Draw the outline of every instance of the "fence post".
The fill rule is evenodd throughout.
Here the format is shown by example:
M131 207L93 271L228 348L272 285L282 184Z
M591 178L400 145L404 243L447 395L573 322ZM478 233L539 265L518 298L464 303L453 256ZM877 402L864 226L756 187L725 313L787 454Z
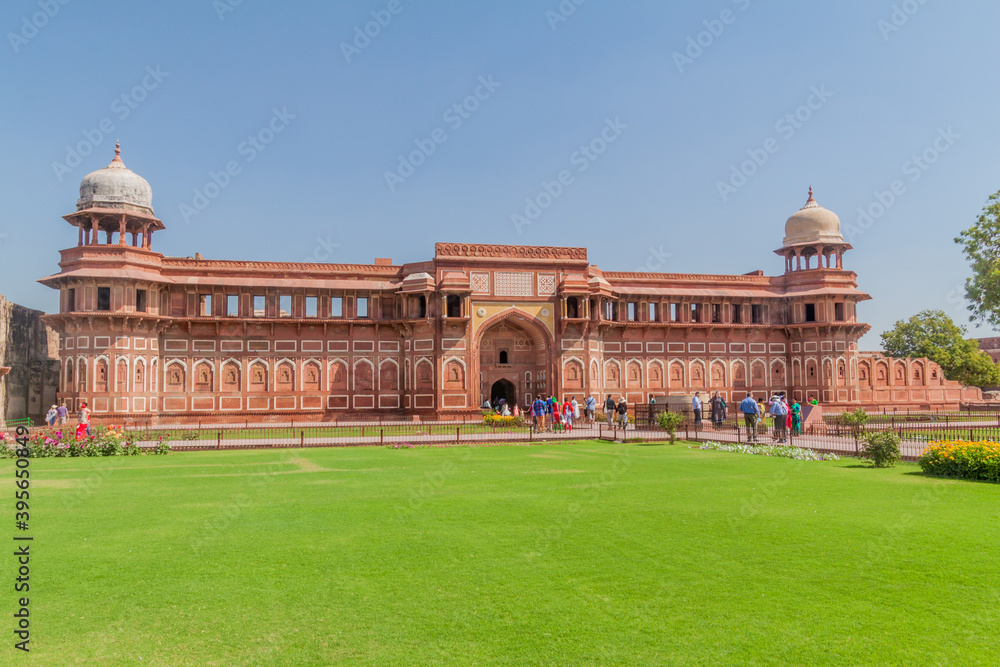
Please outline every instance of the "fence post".
M221 449L222 432L221 430L217 432L217 450Z
M300 447L304 447L304 430L303 430L301 431L300 432Z
M384 445L384 429L380 427L380 445Z
M460 442L460 426L456 426L456 443Z

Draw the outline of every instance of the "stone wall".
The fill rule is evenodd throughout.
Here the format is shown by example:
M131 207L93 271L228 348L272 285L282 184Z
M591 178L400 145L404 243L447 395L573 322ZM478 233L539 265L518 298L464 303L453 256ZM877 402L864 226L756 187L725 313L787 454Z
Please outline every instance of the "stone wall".
M42 312L26 308L10 302L0 294L0 366L8 366L12 369L0 382L0 420L30 418L36 423L41 422L50 405L55 404L60 370L58 357L59 335L41 321Z

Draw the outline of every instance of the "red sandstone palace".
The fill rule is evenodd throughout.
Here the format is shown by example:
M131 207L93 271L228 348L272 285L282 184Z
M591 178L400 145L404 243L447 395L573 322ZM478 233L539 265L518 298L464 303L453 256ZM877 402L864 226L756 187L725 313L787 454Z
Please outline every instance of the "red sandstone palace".
M437 243L433 260L399 266L378 258L370 265L227 261L166 257L152 249L153 234L165 228L153 212L150 184L123 165L118 147L112 164L83 178L76 212L63 217L77 229L77 246L61 251L60 272L39 281L60 291L60 311L44 319L61 334L60 398L72 408L86 400L95 414L113 418L135 415L245 419L246 412L325 421L390 411L428 418L461 417L475 411L485 399L505 398L526 405L537 394L624 396L633 404L661 396L720 391L731 403L749 391L760 397L782 390L801 401L813 396L832 406L885 405L938 408L980 398L980 392L945 380L938 365L926 360L894 360L858 350L858 340L870 327L857 321L857 304L871 298L857 287L856 274L844 269L845 244L837 215L810 199L786 222L783 246L775 252L784 259L784 274L702 275L602 271L588 262L586 249Z

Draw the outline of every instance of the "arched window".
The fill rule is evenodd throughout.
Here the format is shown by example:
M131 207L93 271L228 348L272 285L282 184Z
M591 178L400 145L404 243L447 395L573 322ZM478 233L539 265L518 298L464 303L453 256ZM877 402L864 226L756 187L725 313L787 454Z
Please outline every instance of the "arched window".
M505 349L499 352L499 364L508 364L509 362L508 357L508 353Z
M579 318L579 302L576 296L571 296L567 298L566 306L567 304L567 318Z

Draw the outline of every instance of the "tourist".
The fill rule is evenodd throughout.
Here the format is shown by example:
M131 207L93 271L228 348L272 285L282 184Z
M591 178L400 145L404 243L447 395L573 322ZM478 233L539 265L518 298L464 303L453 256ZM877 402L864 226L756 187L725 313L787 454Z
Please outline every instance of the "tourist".
M554 433L555 429L555 423L554 418L557 411L557 400L552 396L548 396L546 400L546 419L550 428Z
M541 396L536 396L531 409L531 415L533 419L535 432L538 433L545 430L545 421L544 417L545 411L545 405Z
M698 390L694 394L692 401L692 405L694 418L694 424L696 429L700 427L702 422L702 405Z
M59 405L57 409L58 425L62 426L66 423L68 416L68 410L65 403Z
M810 396L808 403L814 406L819 404L819 402L817 398L813 396Z
M509 417L511 414L509 409L505 402L501 400L501 404L500 415L503 417Z
M786 433L790 433L792 428L792 418L790 405L785 391L778 393L784 405L786 410Z
M492 410L491 404L489 399L484 399L483 403L482 404L481 409L486 410Z
M90 425L90 410L85 402L81 404L81 405L78 415L78 419L77 436L81 438L83 433L88 436L92 436Z
M550 409L552 409L552 432L563 432L563 426L560 407L557 402L554 406L550 404Z
M791 406L792 430L793 435L801 435L802 417L802 408L799 402L796 399Z
M585 415L588 423L593 424L596 417L596 399L592 394L585 399Z
M748 442L757 442L757 422L760 411L757 403L748 392L742 401L739 406L739 410L744 416L744 420L748 433Z
M571 399L571 403L573 414L573 420L577 422L580 418L580 406L574 395Z
M609 393L605 402L605 412L607 425L610 429L612 426L614 417L616 413L616 404Z
M50 408L46 414L45 419L46 424L50 427L54 426L56 422L58 411L57 406L53 404Z
M618 416L618 421L623 431L626 430L628 423L628 408L626 400L624 396L621 396L616 408Z
M723 397L716 391L710 402L713 425L716 430L722 428L726 415L727 405Z
M574 417L574 412L573 403L567 398L562 405L563 421L566 430L571 431L572 429Z
M780 395L775 397L770 406L770 412L774 422L774 431L772 439L776 442L781 443L786 442L787 407L783 399Z
M521 412L518 404L516 403L515 402L512 413L515 419L519 417Z

